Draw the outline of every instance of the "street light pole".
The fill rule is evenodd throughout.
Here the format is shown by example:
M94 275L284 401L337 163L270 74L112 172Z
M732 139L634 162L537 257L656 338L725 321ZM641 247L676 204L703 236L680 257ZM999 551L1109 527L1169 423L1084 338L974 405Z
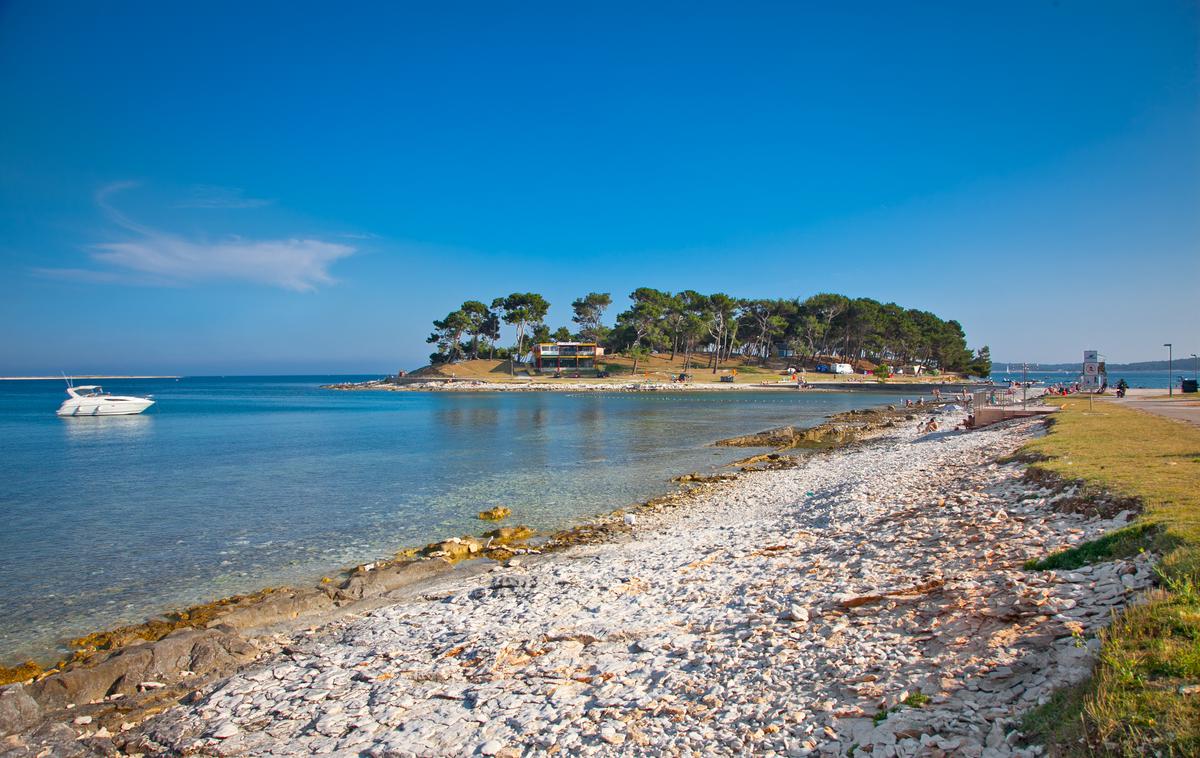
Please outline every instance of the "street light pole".
M1197 354L1194 353L1190 355L1194 360L1194 379L1200 379L1200 358L1197 357Z
M1168 385L1169 397L1173 397L1173 347L1172 343L1164 343L1163 346L1168 347L1169 352L1169 356L1168 373L1169 371Z

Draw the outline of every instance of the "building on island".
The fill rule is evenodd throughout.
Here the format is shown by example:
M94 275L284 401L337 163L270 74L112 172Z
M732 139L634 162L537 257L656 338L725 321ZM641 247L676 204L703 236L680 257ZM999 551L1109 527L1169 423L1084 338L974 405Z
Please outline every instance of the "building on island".
M595 343L581 342L554 342L536 344L533 349L533 357L536 370L540 372L567 370L571 371L580 370L593 371L597 368L596 359L604 354L604 348Z

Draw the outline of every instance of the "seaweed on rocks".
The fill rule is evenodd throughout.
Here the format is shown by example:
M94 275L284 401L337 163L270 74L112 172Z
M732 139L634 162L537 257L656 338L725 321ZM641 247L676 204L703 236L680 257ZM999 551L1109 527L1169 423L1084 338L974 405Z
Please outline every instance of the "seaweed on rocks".
M107 653L132 644L157 641L178 630L190 628L203 628L235 610L258 604L285 588L271 587L254 593L232 596L168 613L158 618L153 618L141 623L93 633L72 639L68 643L74 650L69 661L60 662L59 667L86 662L98 654Z
M839 447L877 436L896 426L899 421L909 419L912 415L903 411L885 408L857 409L832 415L823 423L809 428L800 428L793 426L782 426L756 433L723 439L717 442L717 446L744 447L766 447L778 450L797 449L829 449Z
M30 680L41 673L43 668L34 661L30 660L11 667L0 666L0 686Z
M690 484L700 484L713 483L732 480L737 478L735 474L718 474L706 475L698 473L688 473L675 478L672 481L679 483Z

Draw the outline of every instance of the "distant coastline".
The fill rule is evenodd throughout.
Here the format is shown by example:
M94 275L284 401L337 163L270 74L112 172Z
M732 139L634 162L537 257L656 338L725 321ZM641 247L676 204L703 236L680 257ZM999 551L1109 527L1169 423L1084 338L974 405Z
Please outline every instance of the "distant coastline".
M169 375L71 375L69 379L106 380L147 379L178 379L182 378L181 376ZM24 381L47 380L60 380L65 377L59 375L57 376L0 376L0 381Z
M1161 360L1126 363L1106 362L1106 369L1111 374L1115 372L1153 372L1166 371L1170 368L1177 368L1190 365L1193 359L1189 355L1185 357L1177 357L1173 361ZM1029 363L1031 372L1044 372L1063 371L1079 373L1082 369L1082 361L1062 363ZM993 367L1012 367L1013 373L1020 372L1021 361L1013 361L993 360Z

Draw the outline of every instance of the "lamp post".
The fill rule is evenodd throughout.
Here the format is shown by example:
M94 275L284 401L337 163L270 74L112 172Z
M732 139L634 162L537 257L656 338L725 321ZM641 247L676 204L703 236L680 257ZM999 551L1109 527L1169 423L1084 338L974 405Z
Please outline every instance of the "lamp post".
M1164 343L1163 346L1168 347L1169 354L1168 369L1169 376L1168 381L1169 398L1173 396L1173 347L1172 343Z
M1197 357L1197 354L1193 353L1190 357L1194 358L1194 379L1200 379L1200 358Z

